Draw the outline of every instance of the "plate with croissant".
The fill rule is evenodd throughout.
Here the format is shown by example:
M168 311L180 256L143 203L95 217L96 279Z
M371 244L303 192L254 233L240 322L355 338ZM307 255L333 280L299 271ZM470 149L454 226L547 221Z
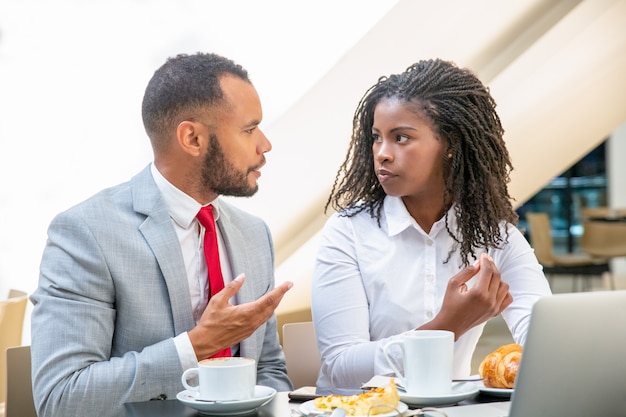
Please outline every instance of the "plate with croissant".
M505 345L499 347L485 357L479 366L479 375L483 380L483 387L480 387L480 392L495 396L510 397L514 389L516 379L522 354L522 346L518 344L513 343Z

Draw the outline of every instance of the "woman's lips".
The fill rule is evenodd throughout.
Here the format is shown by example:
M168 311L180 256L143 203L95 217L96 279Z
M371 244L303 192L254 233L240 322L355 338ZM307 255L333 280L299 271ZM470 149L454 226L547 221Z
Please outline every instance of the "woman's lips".
M381 184L387 181L396 176L395 174L387 170L383 169L379 169L378 171L377 169L377 177L379 181Z

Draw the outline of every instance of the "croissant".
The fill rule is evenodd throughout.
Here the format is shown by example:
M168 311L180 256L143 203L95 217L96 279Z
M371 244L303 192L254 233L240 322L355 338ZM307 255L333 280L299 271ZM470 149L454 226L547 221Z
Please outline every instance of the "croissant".
M488 387L495 388L513 388L517 374L522 353L522 346L514 343L501 346L485 357L479 366L479 374L481 378L485 378L484 384Z

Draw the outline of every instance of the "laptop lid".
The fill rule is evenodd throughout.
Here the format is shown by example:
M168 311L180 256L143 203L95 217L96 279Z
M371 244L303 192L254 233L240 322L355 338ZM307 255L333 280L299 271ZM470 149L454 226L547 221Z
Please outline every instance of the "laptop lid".
M626 291L600 291L594 292L560 294L540 299L534 306L508 417L551 417L626 416Z

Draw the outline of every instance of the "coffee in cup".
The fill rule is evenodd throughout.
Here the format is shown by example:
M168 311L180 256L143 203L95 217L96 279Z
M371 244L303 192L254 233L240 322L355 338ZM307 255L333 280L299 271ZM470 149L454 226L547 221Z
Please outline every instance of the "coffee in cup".
M256 384L256 363L254 359L241 357L221 357L219 358L211 358L200 361L197 368L191 368L186 370L181 377L181 382L186 389L192 391L197 391L199 394L199 399L209 401L230 401L247 400L253 398ZM197 377L198 385L189 385L189 379L193 376Z

